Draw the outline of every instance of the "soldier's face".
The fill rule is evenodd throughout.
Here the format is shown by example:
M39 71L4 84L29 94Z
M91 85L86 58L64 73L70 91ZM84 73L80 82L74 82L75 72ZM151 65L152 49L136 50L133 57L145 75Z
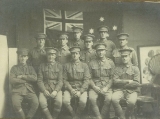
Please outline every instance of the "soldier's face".
M100 37L101 38L103 39L108 37L110 35L106 32L104 31L101 31L100 33L99 31Z
M45 44L45 39L37 39L37 45L41 47L43 47Z
M106 53L106 50L97 50L96 53L97 51L97 55L100 59L101 58L105 57Z
M122 58L122 62L125 64L129 63L131 58L130 59L130 55L122 55L121 58Z
M69 40L65 38L61 38L63 39L60 39L60 45L65 46L63 45L67 45L68 41Z
M80 53L78 52L71 52L72 59L75 60L73 61L79 60L80 56Z
M47 54L47 58L48 62L54 62L56 57L56 54L50 53L51 54Z
M80 39L82 33L80 32L74 32L74 38L79 39Z
M88 49L92 48L93 44L93 41L85 41L85 47Z
M19 63L24 64L26 64L27 59L28 61L28 56L26 55L18 55Z
M127 45L128 41L127 39L120 39L119 42L120 46L122 47Z

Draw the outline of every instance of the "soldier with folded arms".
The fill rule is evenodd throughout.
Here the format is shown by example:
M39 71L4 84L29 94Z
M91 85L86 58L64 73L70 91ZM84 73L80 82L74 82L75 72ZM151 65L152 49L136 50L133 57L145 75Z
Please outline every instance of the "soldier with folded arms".
M39 104L38 99L35 93L34 88L32 84L32 83L37 81L37 75L33 67L26 64L26 62L28 58L28 49L24 48L22 48L17 50L18 58L19 62L18 65L14 65L11 69L10 74L10 82L12 86L12 101L13 107L16 112L18 116L18 118L23 119L32 119L34 115L35 114ZM26 99L30 106L28 113L25 117L25 115L21 106L21 104L24 99Z
M47 61L46 63L42 63L39 68L38 73L38 81L37 81L39 89L40 89L39 100L40 106L47 119L57 119L58 116L61 110L62 102L62 93L61 89L63 84L62 71L63 73L62 65L59 63L55 61L56 57L57 49L50 47L51 48L46 48ZM48 98L49 99L51 100L51 104L53 104L53 112L50 113L47 102Z
M70 62L65 64L64 67L64 81L65 89L63 99L63 103L64 105L70 113L71 115L74 119L81 118L81 115L83 111L86 106L87 98L87 93L88 85L90 77L89 69L87 64L80 61L80 48L79 46L75 46L70 48L71 56L71 60ZM75 98L78 102L78 105L76 113L74 111L71 105L71 99Z
M140 78L140 72L138 68L138 67L133 65L130 60L131 60L131 55L129 54L133 51L130 49L121 49L119 51L121 55L122 61L122 65L116 67L114 72L113 79L113 90L114 92L112 96L112 103L114 108L117 115L120 119L127 119L134 118L134 117L133 113L135 104L137 100L137 92L139 91L138 88L141 85L139 84ZM123 111L121 105L119 103L120 100L124 98L126 100L127 104L127 108L124 116Z

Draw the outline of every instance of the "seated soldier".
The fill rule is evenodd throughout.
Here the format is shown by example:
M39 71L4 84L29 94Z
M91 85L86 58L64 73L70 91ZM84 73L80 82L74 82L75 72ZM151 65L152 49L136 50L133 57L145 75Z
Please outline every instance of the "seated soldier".
M58 116L61 110L62 102L62 93L61 89L63 84L62 75L62 65L55 61L57 50L57 49L50 47L51 48L46 48L47 60L47 62L40 65L38 72L38 86L40 90L39 98L39 102L42 109L47 119L56 119ZM47 100L50 99L52 104L53 101L53 111L51 116L49 109L48 111L48 107Z
M32 82L36 82L37 80L37 76L35 71L33 67L26 64L26 62L28 58L28 50L24 48L20 49L18 49L17 54L18 54L18 58L19 62L18 65L14 65L11 69L10 74L10 82L12 86L12 102L14 110L15 110L19 117L17 118L24 119L32 119L34 115L35 114L39 104L38 101L38 99L35 93L34 88L32 85ZM29 102L30 108L28 113L26 117L21 106L21 104L24 99L25 99Z
M89 63L91 60L96 58L96 53L95 49L91 48L93 47L93 40L95 36L91 34L86 34L88 35L84 35L83 38L85 46L85 50L84 48L81 52L81 58L80 56L81 61L85 62L85 63L89 64Z
M58 51L57 61L63 64L67 63L68 61L69 63L70 57L70 53L69 48L67 44L68 44L68 34L66 33L61 33L59 38L59 42Z
M93 60L89 63L90 73L91 71L91 78L90 82L91 88L89 92L89 98L94 115L95 119L109 119L109 110L111 102L112 92L112 77L113 73L114 65L113 61L107 58L106 57L106 45L103 43L99 43L96 45L95 46L97 54L97 59ZM97 105L97 98L100 96L104 96L105 100L104 99L104 104L101 111L101 113L100 115L100 111Z
M130 119L130 117L133 117L133 113L135 104L137 100L137 94L139 83L138 83L140 79L140 73L138 67L131 64L130 59L131 61L130 53L133 51L130 49L123 49L119 51L121 55L123 65L122 63L122 65L115 68L115 71L113 77L113 92L114 90L112 97L112 103L114 108L117 115L120 119ZM127 108L124 117L123 111L119 102L123 97L126 100L127 104Z
M73 118L79 118L86 105L87 99L87 93L88 85L90 77L89 69L86 63L82 63L79 58L80 58L80 47L76 46L70 48L71 56L72 59L71 60L69 63L65 64L64 69L64 81L65 89L63 99L63 103L64 105L68 110ZM76 99L80 100L79 101L76 114L75 113L70 103L70 102L72 98Z

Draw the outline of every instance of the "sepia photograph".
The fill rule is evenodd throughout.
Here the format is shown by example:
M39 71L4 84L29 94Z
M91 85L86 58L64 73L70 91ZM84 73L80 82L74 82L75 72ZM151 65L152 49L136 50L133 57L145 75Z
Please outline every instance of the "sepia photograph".
M1 0L0 3L0 119L160 119L160 2L156 1L132 1L90 0Z

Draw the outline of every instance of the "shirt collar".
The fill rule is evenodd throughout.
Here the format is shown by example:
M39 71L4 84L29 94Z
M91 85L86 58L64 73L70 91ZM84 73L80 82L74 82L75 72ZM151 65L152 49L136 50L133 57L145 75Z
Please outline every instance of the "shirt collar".
M86 48L85 53L88 53L86 52L92 53L93 51L93 49L89 49L88 51Z
M79 65L80 61L80 60L72 63L75 65Z
M102 63L106 62L106 58L102 59L104 60L99 59L99 62L104 62Z
M66 45L67 46L63 46L61 49L66 51L67 50L70 48Z
M24 65L20 63L18 65L21 67L27 67L27 64Z
M129 47L127 46L123 48L119 48L122 49L129 49Z
M54 65L56 63L54 62L48 62L47 65Z
M128 68L133 65L131 64L133 63L128 63L130 64L128 64L124 66Z
M37 47L37 51L45 51L45 47L41 48L41 49Z

